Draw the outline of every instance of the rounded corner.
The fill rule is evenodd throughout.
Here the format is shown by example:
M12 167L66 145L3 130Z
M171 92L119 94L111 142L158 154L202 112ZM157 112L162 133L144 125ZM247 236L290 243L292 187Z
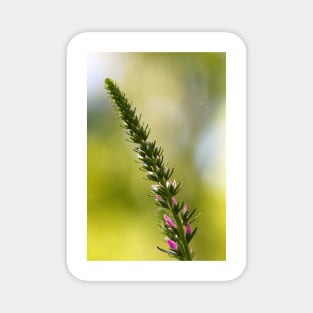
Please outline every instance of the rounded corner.
M67 43L66 48L68 52L72 47L73 47L77 46L86 40L85 39L85 38L88 33L89 32L79 32L81 33L77 33L70 38Z
M75 271L77 270L73 268L67 260L66 265L66 267L68 272L71 277L81 282L88 282L88 280L83 277L82 277L81 273L78 272L80 271Z
M229 279L226 280L228 281L234 281L240 279L242 276L246 271L247 266L246 259L245 261L241 263L243 264L239 264L237 268L234 271Z
M241 35L238 34L233 32L225 32L225 34L227 34L234 43L239 46L246 51L247 49L247 45L245 41L241 36Z

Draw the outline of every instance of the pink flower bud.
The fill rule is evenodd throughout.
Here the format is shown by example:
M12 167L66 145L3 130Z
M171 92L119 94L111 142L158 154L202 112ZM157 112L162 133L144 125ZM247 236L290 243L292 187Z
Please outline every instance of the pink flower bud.
M151 185L151 188L155 191L157 191L159 189L159 185Z
M175 189L177 185L175 178L172 183L171 179L170 181L169 179L166 183L167 188L170 188L168 187L173 186Z
M163 201L164 202L163 198L159 195L156 195L155 198L156 201L162 202Z
M175 228L176 228L176 224L172 221L170 217L165 214L164 215L164 219L168 225L169 226Z
M177 205L177 201L174 196L173 198L172 196L171 201L172 199L172 204L173 206Z
M187 204L184 204L183 208L182 209L183 214L184 216L187 212L188 208Z
M178 246L176 242L170 239L168 239L167 242L170 248L177 251L178 250Z
M186 228L186 234L190 235L191 233L191 228L190 223L187 223Z

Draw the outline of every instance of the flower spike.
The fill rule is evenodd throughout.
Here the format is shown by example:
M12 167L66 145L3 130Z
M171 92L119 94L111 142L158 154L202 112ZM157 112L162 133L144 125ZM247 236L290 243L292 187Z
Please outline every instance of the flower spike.
M126 129L130 141L136 144L134 149L141 165L140 169L146 172L146 178L154 183L151 187L156 204L160 209L159 221L162 232L166 235L168 245L171 250L167 250L157 247L161 251L180 260L192 260L192 255L189 243L195 233L196 229L191 235L191 230L189 220L192 214L187 214L187 205L180 204L176 197L176 195L181 188L181 183L177 183L175 179L171 179L174 169L168 168L165 164L163 154L163 149L157 146L155 141L149 141L148 139L150 132L149 125L141 122L141 115L138 116L135 109L115 82L108 78L105 78L105 88L111 98L122 121L122 127ZM183 214L178 214L181 209L183 209Z

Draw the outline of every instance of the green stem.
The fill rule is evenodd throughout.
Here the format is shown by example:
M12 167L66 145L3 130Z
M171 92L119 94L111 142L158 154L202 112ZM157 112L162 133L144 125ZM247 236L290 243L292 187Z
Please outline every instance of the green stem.
M176 214L174 210L171 211L173 211L173 215L177 226L177 229L179 233L180 240L182 241L184 250L184 260L192 260L192 258L188 244L186 239L185 232L183 226L181 222L181 220L177 214Z

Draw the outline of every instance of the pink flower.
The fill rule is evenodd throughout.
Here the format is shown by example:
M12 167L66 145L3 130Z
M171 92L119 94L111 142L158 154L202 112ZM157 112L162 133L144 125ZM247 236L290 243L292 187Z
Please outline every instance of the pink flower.
M176 242L170 239L168 239L167 242L170 248L177 251L178 250L178 246Z
M185 215L187 212L188 208L187 204L184 204L182 211L183 211L183 215Z
M160 195L156 195L155 198L157 201L163 201L163 199Z
M172 199L172 204L173 206L177 205L177 201L174 196L173 198L172 196L171 201Z
M186 234L190 235L191 233L191 228L190 223L187 223L186 228Z
M158 185L151 185L151 187L154 191L158 191L159 187L160 187L159 183Z
M170 217L165 214L163 215L164 219L168 225L169 226L175 228L176 228L176 224L172 221Z

